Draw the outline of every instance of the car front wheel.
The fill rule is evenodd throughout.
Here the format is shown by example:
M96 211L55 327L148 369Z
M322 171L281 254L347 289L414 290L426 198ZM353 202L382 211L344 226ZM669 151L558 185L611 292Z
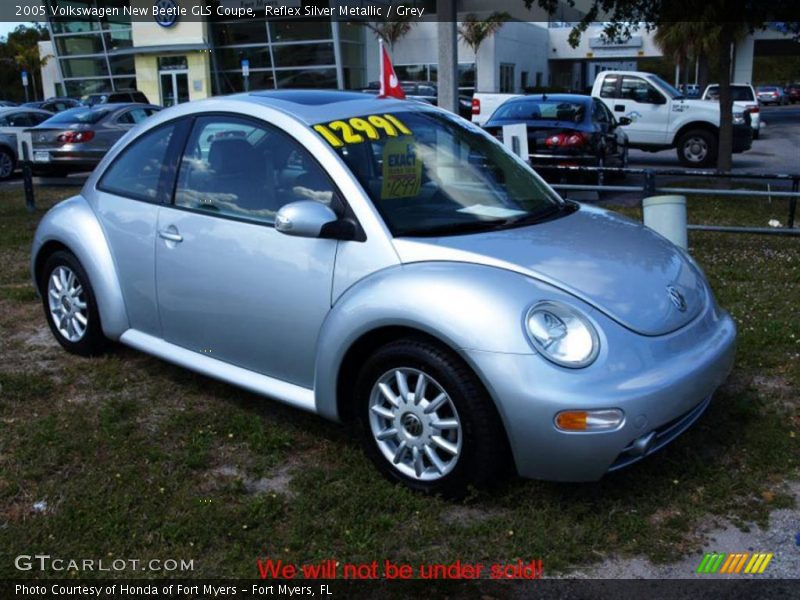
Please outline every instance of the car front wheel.
M107 340L103 334L94 293L87 274L78 260L72 253L65 251L57 251L48 257L43 268L39 284L45 314L49 327L59 343L69 352L85 356L101 353L107 347Z
M357 380L356 393L359 423L365 452L387 478L421 492L456 498L463 496L470 485L481 487L487 484L498 474L507 470L506 443L501 423L492 403L476 376L460 358L448 351L425 340L404 339L386 345L373 354L364 365Z
M717 149L717 140L716 136L709 132L702 130L691 130L681 136L677 146L678 159L684 166L698 168L704 168L711 167L716 163Z

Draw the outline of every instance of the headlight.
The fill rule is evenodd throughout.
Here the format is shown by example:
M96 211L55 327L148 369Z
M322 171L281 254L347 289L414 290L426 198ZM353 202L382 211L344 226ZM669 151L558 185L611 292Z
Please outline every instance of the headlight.
M733 116L733 124L736 125L740 125L745 123L745 118L743 113L735 113Z
M531 307L526 316L526 328L530 339L536 349L547 359L561 366L572 368L579 368L587 366L595 360L599 350L599 339L595 329L588 319L572 308L564 304L544 300Z

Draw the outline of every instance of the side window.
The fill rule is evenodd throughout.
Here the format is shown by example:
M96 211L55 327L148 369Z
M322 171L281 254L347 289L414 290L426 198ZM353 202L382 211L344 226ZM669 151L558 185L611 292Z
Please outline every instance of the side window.
M37 125L48 119L51 115L39 113L30 113L31 121L33 125Z
M595 122L602 123L609 123L610 121L607 111L603 103L597 100L593 100L593 111L592 115Z
M617 86L619 78L616 76L606 76L603 80L600 93L600 97L605 98L615 98L619 97L617 91Z
M658 99L661 95L655 88L641 78L629 76L622 77L621 92L621 97L630 100L640 103L656 103Z
M278 210L287 203L308 199L330 204L334 196L334 186L311 155L291 137L278 130L261 123L233 117L204 117L197 120L189 137L179 171L174 201L177 206L217 215L234 217L272 224Z
M33 126L34 123L32 121L29 113L14 113L8 117L9 126L14 127L28 127Z
M156 129L141 136L124 150L115 160L105 172L98 185L98 189L118 195L150 202L157 202L159 185L162 173L168 168L165 164L167 157L167 150L177 125L173 123Z
M146 110L141 108L137 108L128 111L122 115L117 119L117 122L123 124L137 124L145 120L151 113L144 111Z

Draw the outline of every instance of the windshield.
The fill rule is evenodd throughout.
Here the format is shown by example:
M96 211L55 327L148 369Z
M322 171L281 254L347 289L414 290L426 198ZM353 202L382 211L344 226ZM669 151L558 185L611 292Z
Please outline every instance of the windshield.
M52 124L81 123L92 124L97 122L105 116L110 111L106 110L96 110L86 107L78 107L63 111L48 119L47 123Z
M313 127L335 149L365 189L394 236L428 236L454 234L510 227L534 222L557 215L566 206L532 172L485 132L456 117L427 111L369 115L317 125Z
M543 120L564 121L572 123L582 123L586 113L584 104L577 102L542 99L537 100L531 99L527 99L520 101L508 102L499 107L490 120Z
M685 97L681 92L658 76L656 75L648 75L649 79L657 84L663 91L669 95L671 99L679 99Z

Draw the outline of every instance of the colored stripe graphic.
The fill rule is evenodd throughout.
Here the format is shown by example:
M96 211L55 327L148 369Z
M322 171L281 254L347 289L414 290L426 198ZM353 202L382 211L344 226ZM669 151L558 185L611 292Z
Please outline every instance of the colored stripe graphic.
M745 574L759 574L764 572L767 566L773 557L773 553L746 553L706 553L697 569L696 573L705 574L738 574L743 572Z

